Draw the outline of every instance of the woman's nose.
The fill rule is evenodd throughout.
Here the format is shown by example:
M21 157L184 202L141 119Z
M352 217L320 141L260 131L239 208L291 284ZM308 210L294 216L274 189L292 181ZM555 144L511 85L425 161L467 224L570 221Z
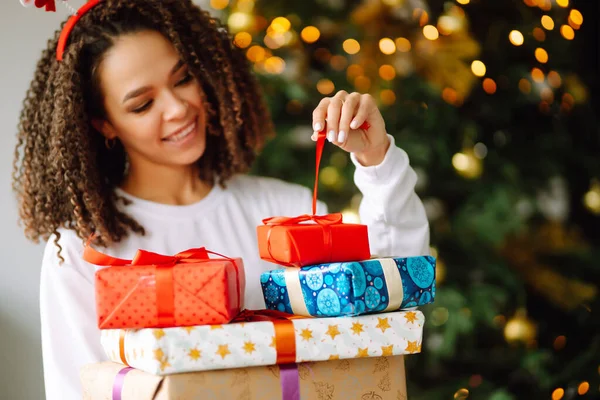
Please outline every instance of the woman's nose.
M165 116L165 120L174 120L183 118L187 113L188 103L183 99L172 93L170 93L167 97L166 109L164 114Z

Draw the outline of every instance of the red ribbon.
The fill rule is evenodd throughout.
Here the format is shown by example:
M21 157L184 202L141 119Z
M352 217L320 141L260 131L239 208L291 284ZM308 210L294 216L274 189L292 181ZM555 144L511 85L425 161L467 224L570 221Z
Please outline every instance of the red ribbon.
M54 12L56 11L55 0L35 0L35 3L34 3L37 8L41 8L45 7L47 12Z
M97 251L90 246L93 235L88 241L85 247L83 255L83 259L90 263L101 266L125 266L150 265L155 266L156 297L158 325L164 327L174 326L174 294L173 267L178 264L189 263L203 263L215 260L209 258L209 253L223 258L232 261L237 273L236 286L238 299L241 305L241 292L238 266L233 259L212 251L206 250L204 247L191 249L178 253L173 256L167 256L139 249L132 260L121 259L107 255Z
M326 127L318 135L316 151L316 158L315 177L312 202L312 215L307 214L294 217L290 217L280 216L263 219L263 224L271 226L267 234L267 247L271 259L282 265L293 266L293 263L287 263L276 259L271 252L271 242L270 240L273 227L278 226L283 226L296 225L308 221L313 221L323 227L324 241L324 248L328 250L329 255L328 260L331 260L331 254L333 247L333 243L330 225L338 224L343 222L341 213L334 213L320 216L316 215L317 199L320 163L326 138ZM365 130L369 129L370 125L366 120L359 128ZM297 260L301 260L299 254L297 254ZM299 253L297 247L295 252Z

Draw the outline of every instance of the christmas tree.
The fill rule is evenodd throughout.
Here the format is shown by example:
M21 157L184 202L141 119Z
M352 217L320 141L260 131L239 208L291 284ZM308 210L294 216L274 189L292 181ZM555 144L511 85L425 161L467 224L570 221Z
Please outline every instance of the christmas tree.
M436 303L422 308L427 318L422 354L407 359L409 393L411 399L564 399L599 396L600 328L598 290L600 279L600 162L600 138L595 112L600 107L591 92L598 73L598 36L593 29L598 13L598 2L582 0L453 0L302 0L211 0L207 6L221 17L234 35L235 45L243 49L262 82L279 135L269 142L254 171L310 186L314 177L314 144L311 140L311 112L321 98L342 90L370 93L378 100L390 134L409 155L419 178L417 190L426 207L431 226L431 252L438 258ZM348 156L333 146L326 146L320 177L320 195L332 211L343 211L347 222L355 218L360 196L354 186Z

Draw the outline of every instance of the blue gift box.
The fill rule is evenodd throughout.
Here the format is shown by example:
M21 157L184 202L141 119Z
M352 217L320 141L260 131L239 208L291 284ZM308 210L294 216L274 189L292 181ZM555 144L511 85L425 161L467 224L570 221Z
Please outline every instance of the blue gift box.
M330 263L298 268L286 268L269 271L261 274L261 284L266 308L293 314L318 317L347 316L404 309L433 302L435 295L435 276L436 258L429 256L373 259L357 262Z

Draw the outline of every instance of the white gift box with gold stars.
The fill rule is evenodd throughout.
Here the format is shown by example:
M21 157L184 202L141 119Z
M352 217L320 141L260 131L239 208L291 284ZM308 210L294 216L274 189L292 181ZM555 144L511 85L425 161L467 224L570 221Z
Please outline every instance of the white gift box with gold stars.
M259 366L275 365L277 360L275 329L273 322L263 321L216 325L154 329L102 330L101 343L111 361L125 363L134 368L157 375L167 375L177 373ZM413 310L347 317L293 319L296 355L296 362L317 361L412 354L420 352L423 332L424 316L419 310Z

